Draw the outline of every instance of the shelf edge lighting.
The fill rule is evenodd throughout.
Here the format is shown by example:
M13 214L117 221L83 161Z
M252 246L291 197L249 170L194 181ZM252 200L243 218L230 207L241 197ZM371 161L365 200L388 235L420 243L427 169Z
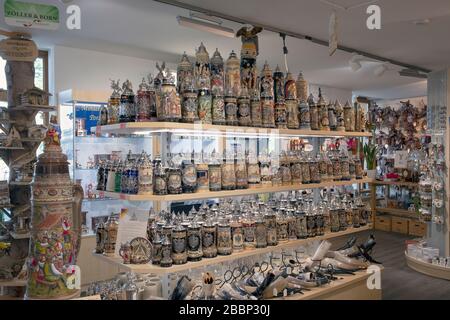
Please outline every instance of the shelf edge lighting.
M181 16L177 16L177 20L179 25L202 31L204 31L231 38L235 38L235 34L233 29L214 24L201 21Z

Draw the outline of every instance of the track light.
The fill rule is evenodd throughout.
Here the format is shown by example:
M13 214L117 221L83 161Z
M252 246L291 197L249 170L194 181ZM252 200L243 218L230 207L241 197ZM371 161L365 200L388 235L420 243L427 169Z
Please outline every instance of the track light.
M181 16L177 16L177 20L179 25L202 31L213 33L217 35L233 38L235 37L235 34L233 29L214 24Z
M409 77L413 77L418 78L425 79L428 77L427 74L421 73L416 70L410 69L401 69L403 70L399 71L399 75L402 76Z
M375 76L380 77L388 70L387 64L385 63L380 64L382 65L377 66L374 70L374 72Z

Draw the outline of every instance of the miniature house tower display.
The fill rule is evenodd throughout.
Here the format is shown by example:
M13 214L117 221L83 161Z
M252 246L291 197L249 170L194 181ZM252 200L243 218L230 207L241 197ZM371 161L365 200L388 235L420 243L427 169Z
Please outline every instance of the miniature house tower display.
M35 87L34 80L35 75L34 64L38 54L36 44L25 34L1 32L10 36L0 42L0 54L6 61L5 72L7 83L7 97L8 107L0 109L0 155L2 159L9 167L9 182L4 181L6 189L2 194L0 209L0 286L5 294L19 295L24 294L22 288L26 275L24 266L29 249L31 209L30 200L31 196L30 185L33 167L36 160L36 151L41 143L44 135L30 134L30 130L36 131L36 115L41 111L50 111L54 109L48 105L49 93ZM6 287L1 285L6 281L11 285L17 282L18 286ZM9 193L9 199L3 199Z

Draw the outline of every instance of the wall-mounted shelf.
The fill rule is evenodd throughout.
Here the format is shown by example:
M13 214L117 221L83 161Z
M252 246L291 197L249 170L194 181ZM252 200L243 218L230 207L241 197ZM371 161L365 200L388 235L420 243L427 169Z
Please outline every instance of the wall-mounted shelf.
M392 215L400 217L415 219L419 219L419 215L414 212L404 209L388 208L377 207L372 211L386 213Z
M376 185L392 185L397 186L414 187L418 187L419 185L419 184L414 182L400 181L385 181L373 180L372 183Z
M131 122L129 123L122 123L100 126L96 126L95 131L99 134L132 134L143 135L157 133L168 132L177 134L211 136L211 134L227 136L228 137L240 137L244 138L255 137L278 137L286 137L372 137L372 132L350 132L324 131L292 129L279 129L251 127L218 125L195 123L163 122Z
M303 245L311 241L325 240L348 235L371 229L372 225L368 225L358 228L350 228L344 231L332 233L328 233L322 236L315 237L311 238L294 240L279 244L276 246L269 246L265 248L250 250L246 250L225 256L218 256L214 258L205 258L197 262L190 262L180 265L173 265L172 267L166 268L150 264L123 264L121 258L115 257L109 257L104 255L92 253L94 256L107 262L116 265L120 270L138 273L154 273L160 275L191 270L192 269L204 267L238 259L264 254L287 248L291 248Z
M283 186L276 186L244 189L215 191L209 191L193 193L189 193L165 195L136 195L102 191L93 191L101 197L105 197L131 201L184 201L201 199L216 198L233 197L269 193L284 192L298 190L323 188L337 186L345 186L354 184L369 183L373 180L367 178L355 179L347 181L333 181L309 184L295 184Z

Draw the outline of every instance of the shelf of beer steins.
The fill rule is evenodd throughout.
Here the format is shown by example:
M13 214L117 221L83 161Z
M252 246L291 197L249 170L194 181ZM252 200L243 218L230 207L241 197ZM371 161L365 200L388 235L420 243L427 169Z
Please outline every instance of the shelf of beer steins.
M328 131L297 129L260 128L256 127L234 126L194 123L169 122L131 122L127 123L120 123L94 127L92 128L98 135L103 134L138 134L142 135L154 133L165 132L184 134L195 133L203 133L207 135L216 134L231 136L237 136L241 135L244 138L252 137L252 135L259 136L282 136L289 137L293 136L330 137L372 137L372 132L358 132Z
M232 197L258 194L271 193L284 192L298 190L323 188L337 186L345 186L355 184L369 183L373 180L368 178L361 179L354 179L346 181L329 181L320 183L302 184L294 184L282 186L275 186L243 189L214 191L208 191L192 193L173 194L165 195L137 195L103 191L93 191L101 197L106 197L130 201L184 201L202 199L215 198Z
M358 228L349 228L343 231L326 233L325 235L311 238L301 239L288 241L274 246L269 246L265 248L259 248L251 250L245 250L233 253L230 255L220 255L214 258L205 258L200 261L194 262L190 262L180 265L173 265L172 267L164 268L156 265L148 264L123 264L121 257L111 257L101 254L92 253L96 257L111 264L116 265L121 271L129 271L137 273L154 273L159 275L163 275L171 273L175 273L217 264L253 256L264 254L287 248L291 248L303 245L311 241L324 240L352 234L371 229L373 225L369 224Z
M301 294L296 294L284 297L275 298L272 300L311 300L316 299L325 300L329 299L334 300L381 300L382 296L381 288L369 288L367 284L367 280L373 274L365 269L360 271L356 271L353 275L336 275L337 279L319 287L311 288L309 291L305 291ZM380 269L380 273L384 269L382 265L377 265Z

